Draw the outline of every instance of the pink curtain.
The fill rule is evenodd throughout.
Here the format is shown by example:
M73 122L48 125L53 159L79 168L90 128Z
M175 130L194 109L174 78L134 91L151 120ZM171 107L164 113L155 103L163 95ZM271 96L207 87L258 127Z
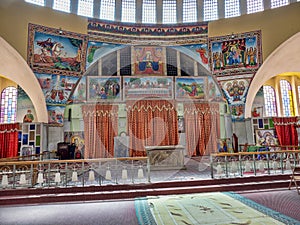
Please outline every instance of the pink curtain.
M7 158L14 157L18 156L18 137L19 123L14 123L16 124L0 124L0 158Z
M297 126L298 118L296 117L274 117L273 120L276 131L280 145L298 145L298 137L296 128Z
M84 159L95 158L109 158L114 157L114 137L118 135L118 106L114 105L107 105L97 104L95 105L83 105L82 108L84 124L85 149L84 154Z
M184 106L184 113L186 136L186 144L187 152L188 156L208 155L213 152L216 152L217 148L217 142L220 136L219 105L218 103L185 103Z

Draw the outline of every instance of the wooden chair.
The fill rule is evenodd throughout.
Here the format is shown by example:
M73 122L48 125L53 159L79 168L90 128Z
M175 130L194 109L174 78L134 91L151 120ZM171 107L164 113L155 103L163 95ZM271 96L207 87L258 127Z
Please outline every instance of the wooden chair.
M299 189L300 187L299 187L297 182L300 182L300 166L297 166L293 167L292 171L292 175L290 177L289 191L291 189L292 183L294 183L298 193L300 196L300 191Z

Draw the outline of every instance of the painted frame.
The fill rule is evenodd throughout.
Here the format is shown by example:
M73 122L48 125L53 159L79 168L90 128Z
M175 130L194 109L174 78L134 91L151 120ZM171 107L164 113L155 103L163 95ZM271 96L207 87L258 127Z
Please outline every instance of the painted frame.
M207 89L207 77L176 77L175 84L175 98L178 100L184 100L188 99L196 101L197 100L206 100L207 96L206 97Z
M168 99L173 99L173 85L174 81L172 77L162 76L131 76L127 77L123 77L123 100L140 99L144 98L149 99L155 99L159 98Z
M133 74L136 75L151 75L155 76L160 75L162 76L165 75L165 64L166 66L165 57L166 59L165 53L165 49L164 47L156 46L157 47L151 46L135 46L133 51L132 54L134 64L133 67Z
M28 27L28 47L27 56L28 64L34 72L53 74L67 75L76 76L81 76L85 72L86 56L86 51L88 40L88 36L86 35L70 32L64 31L60 29L51 28L43 26L30 23Z
M278 138L277 140L275 129L256 129L255 132L256 144L260 145L264 145L268 146L273 145L273 146L278 144Z
M239 34L235 34L224 36L210 38L209 41L210 67L213 74L220 76L229 75L233 73L250 72L254 72L258 70L258 69L262 63L262 55L261 34L261 30Z
M121 90L121 77L111 76L89 76L87 77L87 81L88 93L87 100L92 102L107 101L121 101L121 95L122 97Z

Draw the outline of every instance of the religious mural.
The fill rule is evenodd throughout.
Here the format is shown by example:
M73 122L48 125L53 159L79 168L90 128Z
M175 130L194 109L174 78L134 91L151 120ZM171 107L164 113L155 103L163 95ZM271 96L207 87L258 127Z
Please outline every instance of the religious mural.
M54 126L63 126L64 120L64 114L65 106L49 105L47 105L48 117L48 124Z
M248 90L250 82L248 79L236 79L234 80L230 80L224 81L220 83L225 96L229 104L238 104L245 103Z
M89 76L88 78L87 76L88 84L88 100L91 101L99 101L116 100L120 101L121 99L121 93L120 95L121 87L121 78L119 77L102 77L104 76L99 77L95 77Z
M82 76L75 89L71 95L69 99L70 102L77 103L82 103L86 101L87 94L86 93L86 87L87 89L86 80L86 76Z
M87 48L86 67L87 68L94 62L101 58L104 55L108 54L108 53L124 47L124 45L121 45L108 43L93 41L89 41L88 44Z
M43 92L45 96L46 103L53 104L66 104L70 96L71 92L74 88L79 78L77 77L61 75L51 74L45 74L35 73Z
M78 76L82 75L85 70L85 54L87 43L88 36L75 33L69 32L58 29L50 28L38 25L33 24L29 24L28 51L28 57L27 57L29 66L33 69L34 72L54 74L60 74L67 75Z
M163 47L134 47L134 54L133 52L134 60L134 74L137 75L165 75L164 72L165 72L164 68L165 64L165 54L163 50Z
M207 80L206 77L176 77L176 82L175 80L176 85L175 90L175 98L178 99L183 99L202 100L206 99L206 94L205 96L206 90L206 84Z
M165 77L156 76L134 77L130 76L132 77L124 77L123 80L123 88L124 100L134 99L147 98L158 98L169 99L173 98L173 78L164 76Z
M261 47L261 31L256 31L254 32L243 33L241 34L210 38L209 42L210 56L210 63L211 71L215 74L219 76L230 74L237 72L254 71L258 69L262 62Z

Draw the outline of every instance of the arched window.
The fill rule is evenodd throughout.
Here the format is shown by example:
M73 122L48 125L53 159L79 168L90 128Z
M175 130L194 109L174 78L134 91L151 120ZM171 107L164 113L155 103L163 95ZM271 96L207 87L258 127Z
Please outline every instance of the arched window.
M77 14L81 16L92 17L93 17L93 0L78 0L78 12Z
M289 116L293 116L295 115L294 111L293 100L292 89L290 83L286 80L280 80L280 88L282 99L283 115L288 117Z
M121 21L124 22L130 22L135 23L136 21L136 1L134 0L122 0L122 16Z
M25 0L25 2L26 2L38 5L43 6L45 6L45 0Z
M271 8L275 8L287 5L289 4L289 0L271 0Z
M143 0L142 13L142 22L145 23L156 23L156 0Z
M163 13L162 22L166 24L172 24L177 22L176 11L176 0L164 0L163 3Z
M70 10L71 4L70 0L54 0L53 3L53 9L61 11L70 13Z
M17 89L14 87L7 87L2 91L1 95L0 122L1 123L12 123L16 122L16 118L17 98Z
M267 117L277 116L277 109L276 104L275 91L273 87L269 86L263 86L264 97L265 105L265 113Z
M183 21L184 23L191 22L196 22L197 20L197 5L196 0L183 0Z
M259 12L264 10L263 0L247 0L247 13L249 14Z
M101 0L100 13L100 19L108 20L112 20L112 22L115 18L115 0Z
M236 16L240 16L241 12L240 14L240 1L238 0L225 0L224 5L225 3L225 18L236 17Z
M204 21L209 21L218 19L218 1L216 0L204 0L204 8L203 6L204 14Z

